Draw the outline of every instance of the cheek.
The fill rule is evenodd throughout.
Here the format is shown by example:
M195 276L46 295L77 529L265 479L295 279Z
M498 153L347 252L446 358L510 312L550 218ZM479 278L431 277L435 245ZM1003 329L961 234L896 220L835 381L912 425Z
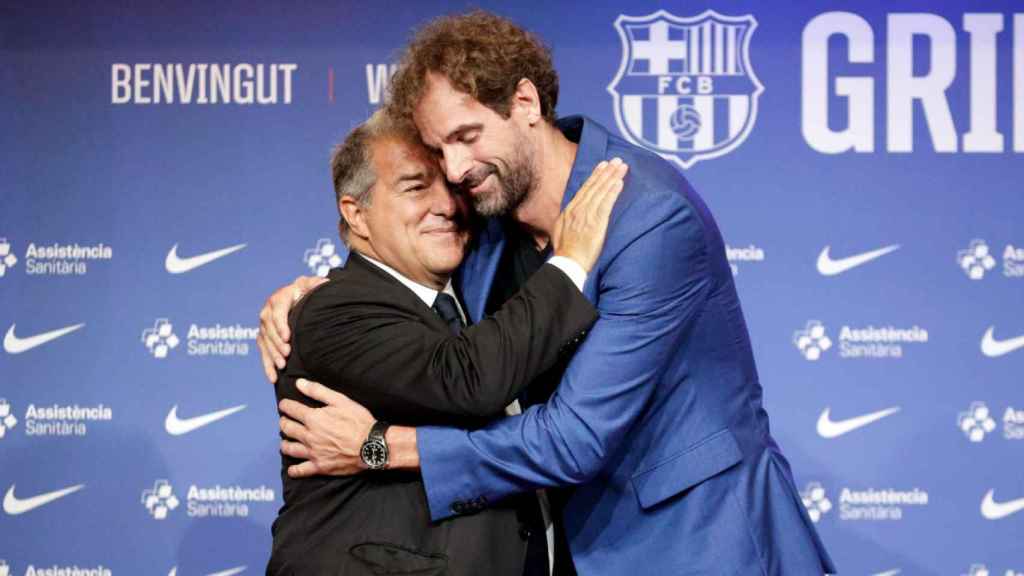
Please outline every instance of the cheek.
M430 205L427 200L418 198L403 205L400 213L399 220L405 227L415 231L424 224L430 213Z

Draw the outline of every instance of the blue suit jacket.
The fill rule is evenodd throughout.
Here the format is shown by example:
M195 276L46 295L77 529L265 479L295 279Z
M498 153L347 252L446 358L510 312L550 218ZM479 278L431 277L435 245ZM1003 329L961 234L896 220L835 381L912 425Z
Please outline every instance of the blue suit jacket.
M564 525L579 574L768 575L802 576L835 571L802 504L787 462L770 435L752 350L719 231L703 202L673 166L657 156L617 138L592 121L575 116L558 124L579 147L563 203L563 208L599 161L620 156L631 168L615 208L603 251L585 286L585 295L598 307L599 318L573 358L550 401L476 431L428 427L417 432L422 471L433 519L473 511L510 494L551 486L576 485L564 513ZM491 221L461 271L462 293L473 318L480 319L504 243L500 223Z

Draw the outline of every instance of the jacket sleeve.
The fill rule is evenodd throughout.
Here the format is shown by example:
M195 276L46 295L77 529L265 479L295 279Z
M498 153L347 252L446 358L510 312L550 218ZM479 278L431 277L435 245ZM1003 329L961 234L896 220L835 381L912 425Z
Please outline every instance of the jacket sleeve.
M672 355L686 345L686 333L705 302L711 284L703 225L691 206L675 195L660 195L635 201L612 221L629 222L629 230L611 228L598 279L593 273L587 282L598 281L597 292L599 318L567 368L560 385L546 404L532 406L521 415L503 419L476 431L424 426L417 431L418 452L432 518L438 520L464 510L467 502L477 507L512 494L544 487L584 484L601 470L648 407L649 400Z
M449 416L492 416L501 412L532 379L555 363L566 344L580 337L596 318L596 310L563 272L547 264L495 314L462 331L457 337L427 324L415 312L386 301L370 302L365 299L332 298L328 292L315 291L297 318L296 349L311 378L345 393L375 413L382 412L397 422L446 421Z

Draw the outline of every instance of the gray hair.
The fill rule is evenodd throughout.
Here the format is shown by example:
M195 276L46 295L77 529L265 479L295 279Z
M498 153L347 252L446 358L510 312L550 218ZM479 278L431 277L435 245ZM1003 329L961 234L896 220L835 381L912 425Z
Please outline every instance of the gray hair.
M373 164L372 143L386 137L393 137L405 139L415 138L410 126L403 122L397 120L383 110L378 110L368 120L351 131L342 142L334 147L330 162L335 195L335 201L339 211L339 232L343 241L348 242L349 225L341 212L340 203L343 196L352 197L361 207L369 207L371 200L371 191L377 179Z

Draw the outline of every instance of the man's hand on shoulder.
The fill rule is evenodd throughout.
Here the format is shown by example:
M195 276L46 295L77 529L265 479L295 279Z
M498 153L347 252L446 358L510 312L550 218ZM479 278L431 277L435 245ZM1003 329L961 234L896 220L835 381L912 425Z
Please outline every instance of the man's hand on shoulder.
M277 378L277 370L285 367L287 357L290 353L290 331L288 325L288 315L291 308L301 297L328 279L312 276L300 276L294 282L275 291L266 301L260 312L260 327L257 342L265 374L271 383L275 383Z

